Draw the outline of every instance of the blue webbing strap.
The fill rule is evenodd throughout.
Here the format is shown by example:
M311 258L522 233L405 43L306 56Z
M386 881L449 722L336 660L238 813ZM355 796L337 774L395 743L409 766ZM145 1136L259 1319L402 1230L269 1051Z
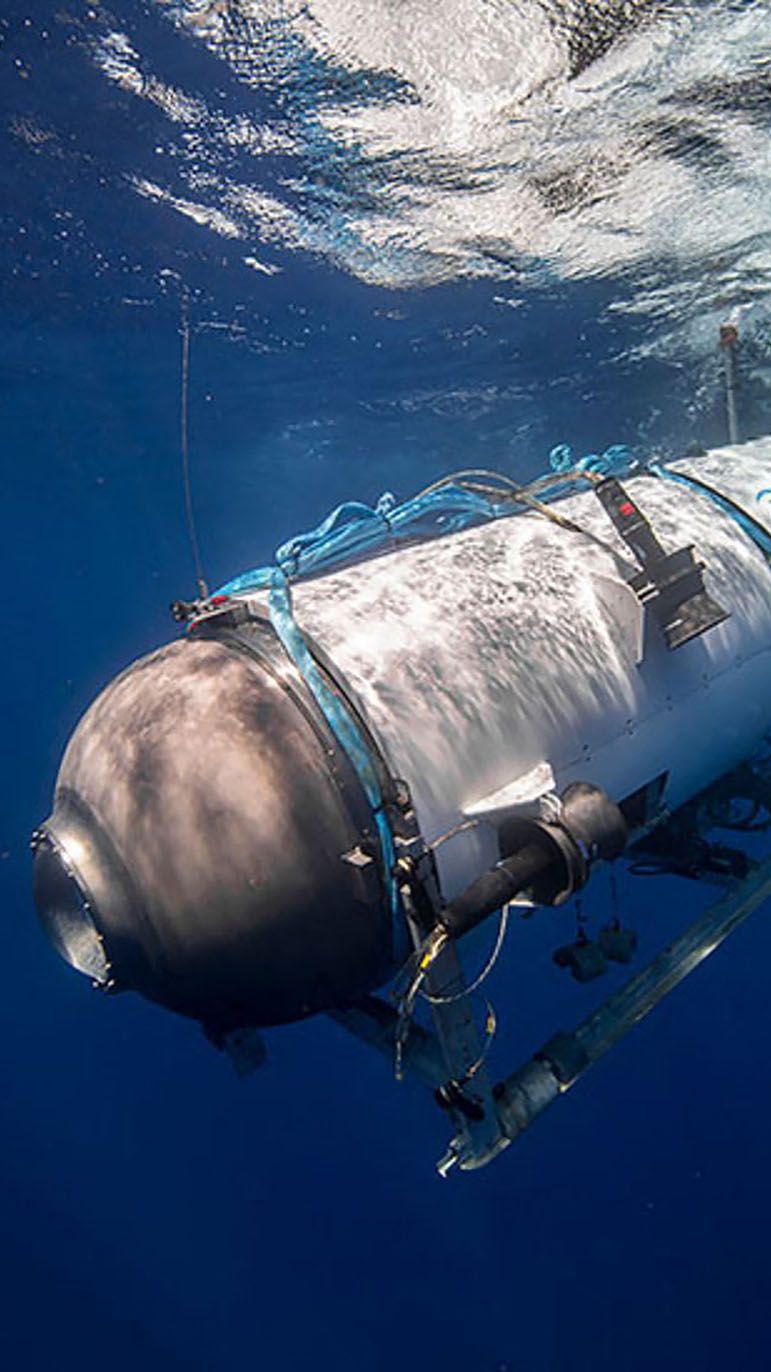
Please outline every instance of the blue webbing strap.
M292 613L290 581L331 571L374 554L399 541L425 540L513 514L512 507L486 498L482 493L450 483L399 505L389 492L372 508L356 501L340 505L317 528L287 541L277 550L275 566L258 568L230 580L216 594L230 596L261 589L269 591L269 611L272 625L284 648L307 685L337 741L351 763L374 814L380 842L383 869L397 950L406 938L403 908L395 872L395 845L377 770L365 738L342 700L328 686L307 645ZM589 454L577 461L568 445L559 445L550 452L550 467L555 479L553 488L542 478L537 484L540 498L546 501L568 493L583 473L619 477L633 475L641 469L626 445L614 445L601 454ZM645 469L658 477L681 485L707 497L737 524L767 556L771 557L771 535L756 521L710 487L653 461Z
M338 506L316 528L293 537L276 549L275 564L293 581L341 569L405 542L424 542L517 513L516 486L502 488L500 501L478 489L471 489L451 480L399 504L389 491L382 495L374 507L350 500ZM600 454L589 454L576 460L567 444L552 449L549 476L534 483L542 503L582 487L584 474L624 476L631 474L639 467L631 451L624 445L613 445ZM272 569L263 567L242 573L219 588L217 595L236 595L269 586Z
M389 492L382 495L374 508L359 502L347 502L339 506L314 529L297 535L280 546L275 553L275 563L292 581L339 569L370 557L399 543L429 540L510 514L510 506L496 503L474 492L450 485L399 504ZM260 568L240 574L220 588L217 594L234 595L265 587L267 569Z
M270 576L269 611L272 624L285 650L306 683L335 737L351 763L372 808L379 836L383 872L393 924L395 951L398 957L406 952L406 936L401 899L395 872L395 846L378 775L368 746L352 716L337 695L330 689L318 667L293 616L289 581L281 568L275 568Z
M406 951L407 931L395 869L395 844L376 767L369 748L350 711L326 683L293 616L290 582L336 569L372 555L397 542L426 540L513 514L511 503L501 503L452 482L400 504L387 492L373 508L354 501L338 506L317 528L289 540L277 550L275 566L257 568L236 577L217 590L217 596L233 596L257 590L268 590L270 619L279 640L305 682L358 777L374 815L380 842L383 871L393 923L395 949ZM550 455L556 486L544 498L570 488L573 471L614 472L636 465L629 449L618 444L600 455L591 454L574 464L571 450L564 445Z
M657 461L647 463L647 470L658 477L684 486L694 492L706 497L739 526L767 557L771 557L771 536L761 524L743 511L731 501L709 486L688 475L670 470Z

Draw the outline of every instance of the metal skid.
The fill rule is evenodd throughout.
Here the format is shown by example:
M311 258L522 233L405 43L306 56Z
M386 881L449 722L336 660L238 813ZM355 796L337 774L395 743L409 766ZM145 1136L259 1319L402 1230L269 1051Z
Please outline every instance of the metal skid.
M427 1085L454 1120L455 1133L437 1168L443 1176L456 1167L464 1171L483 1167L520 1136L551 1103L572 1087L593 1063L600 1059L771 896L771 849L759 860L701 839L706 861L702 872L680 870L683 874L717 885L722 893L690 926L571 1031L557 1031L524 1065L495 1085L491 1084L468 996L462 993L462 974L456 946L450 943L432 968L428 986L433 1024L432 1030L413 1020L401 1051L401 1067ZM397 1008L377 996L368 996L331 1014L344 1028L394 1061L402 1028ZM650 834L631 850L632 865L644 859L651 840ZM674 837L680 839L682 818L675 815ZM668 833L672 821L653 831L656 836ZM693 809L697 824L704 814L703 805ZM714 852L720 859L710 864L706 855Z

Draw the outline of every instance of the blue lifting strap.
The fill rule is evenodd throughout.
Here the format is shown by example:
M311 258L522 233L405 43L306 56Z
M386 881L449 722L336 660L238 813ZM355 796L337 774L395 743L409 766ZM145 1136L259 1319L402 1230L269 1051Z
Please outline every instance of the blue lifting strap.
M672 471L657 461L647 463L647 470L657 477L682 485L694 492L706 497L741 528L744 533L757 545L767 558L771 558L771 535L762 524L733 502L712 487L699 479L683 473Z
M377 771L369 748L352 715L339 697L330 689L311 653L293 615L289 581L280 567L272 571L269 598L269 611L272 624L285 650L304 680L340 746L350 761L372 808L379 836L383 873L393 925L395 950L397 955L406 953L406 934L400 893L395 871L396 856L393 836Z
M503 499L504 492L471 487L450 479L399 505L389 492L372 508L355 501L338 506L316 529L287 541L277 550L275 564L243 573L219 588L217 596L236 596L267 589L270 619L279 640L308 687L336 739L349 760L372 808L379 837L383 873L394 930L394 949L405 952L407 934L401 896L395 871L396 847L377 768L369 746L351 711L325 680L293 615L290 582L335 570L404 542L424 541L513 514L512 505ZM631 452L619 444L600 455L592 454L574 464L570 449L564 445L552 453L553 488L544 493L545 500L568 489L584 469L596 474L626 471L637 466ZM477 472L458 473L458 477L475 476Z

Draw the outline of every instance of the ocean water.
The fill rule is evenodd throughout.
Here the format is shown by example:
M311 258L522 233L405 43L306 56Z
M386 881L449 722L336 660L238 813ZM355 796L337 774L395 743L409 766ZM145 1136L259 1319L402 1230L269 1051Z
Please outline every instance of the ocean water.
M644 458L726 439L719 325L738 325L741 435L771 430L770 21L765 3L535 0L153 0L61 5L39 0L0 14L0 358L3 485L0 512L5 587L0 874L5 937L2 996L0 1330L3 1365L13 1369L394 1372L637 1372L686 1368L764 1370L771 1360L767 1313L771 1212L767 907L494 1165L474 1176L436 1177L449 1128L429 1098L323 1017L268 1034L268 1068L241 1082L195 1027L133 997L100 998L49 951L32 910L28 837L46 813L64 742L95 693L128 662L175 634L167 604L196 590L184 521L179 442L181 290L189 294L191 461L201 554L210 585L271 558L274 547L345 500L412 492L457 466L491 466L521 480L543 471L553 445L568 441L578 455L625 442ZM573 916L549 911L526 941L510 937L489 987L500 1021L495 1065L505 1075L556 1029L576 1023L605 989L567 984L548 956ZM621 878L619 897L650 955L703 903L690 883ZM585 900L593 919L608 913L610 893L601 879Z

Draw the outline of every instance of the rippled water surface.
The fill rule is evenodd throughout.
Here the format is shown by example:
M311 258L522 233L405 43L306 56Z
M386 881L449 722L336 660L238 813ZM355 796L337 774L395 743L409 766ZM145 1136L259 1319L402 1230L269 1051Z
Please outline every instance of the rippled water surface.
M767 186L771 108L768 11L765 3L666 3L662 0L444 0L231 0L137 3L120 0L111 6L37 7L2 20L6 151L25 183L12 179L5 210L4 256L12 275L84 272L122 282L132 296L149 290L179 241L178 217L207 231L189 239L199 251L257 276L240 291L254 297L260 279L289 269L293 254L327 261L361 281L392 289L480 279L493 281L508 306L516 310L531 289L568 290L577 282L614 280L608 312L644 317L646 327L634 346L692 355L704 347L717 317L751 308L758 323L764 319L769 250ZM116 238L109 220L120 204L129 222ZM148 206L141 217L130 208L134 196Z

